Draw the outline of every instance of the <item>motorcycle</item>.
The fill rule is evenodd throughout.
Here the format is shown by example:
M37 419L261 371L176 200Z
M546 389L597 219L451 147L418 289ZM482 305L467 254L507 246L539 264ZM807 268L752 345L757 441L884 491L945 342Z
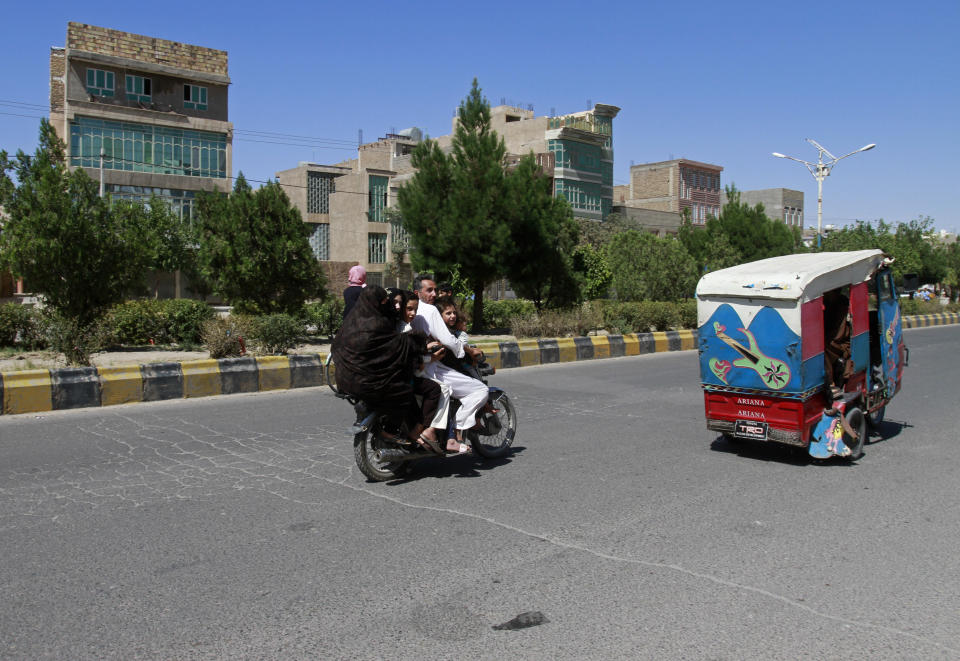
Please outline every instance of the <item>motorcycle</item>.
M373 481L387 481L401 477L408 472L411 462L430 457L437 458L436 454L417 445L404 442L408 431L403 425L397 435L386 430L387 418L386 414L371 407L364 401L338 390L335 385L332 355L325 360L324 379L335 395L353 405L356 416L355 422L346 432L353 437L354 456L357 466L363 475ZM508 455L516 433L517 415L515 406L504 389L488 385L487 377L495 373L495 369L484 362L478 368L481 381L488 387L487 403L477 412L477 424L464 432L464 440L469 442L475 454L485 459L497 459ZM447 431L449 435L454 423L453 407L458 403L452 400ZM451 453L448 457L459 456Z

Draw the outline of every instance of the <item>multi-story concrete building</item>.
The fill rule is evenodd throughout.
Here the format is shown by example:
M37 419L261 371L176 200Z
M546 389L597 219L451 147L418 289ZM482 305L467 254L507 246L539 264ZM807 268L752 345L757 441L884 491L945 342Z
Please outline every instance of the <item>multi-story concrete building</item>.
M407 238L399 226L389 223L385 210L395 205L399 188L415 174L410 155L423 136L418 129L408 129L359 146L357 158L331 165L300 163L297 167L275 173L278 179L311 228L311 243L318 258L324 263L332 290L344 283L350 265L359 263L367 269L369 283L388 285L409 283L409 259L403 258L396 269L396 256L407 247ZM598 104L591 110L558 117L535 117L533 111L506 106L491 108L491 125L505 140L508 164L533 151L545 175L552 177L555 194L564 196L571 204L575 215L600 221L610 213L613 201L613 180L612 121L619 111L618 107ZM436 138L438 145L448 153L452 148L453 133Z
M804 192L795 190L780 188L740 191L740 201L752 207L762 203L767 217L783 222L789 226L803 228L804 220ZM726 204L727 200L726 194L724 192L721 196L721 204Z
M635 165L630 168L630 185L615 186L615 205L630 208L648 209L682 214L688 208L693 224L704 224L709 216L718 216L720 211L721 179L722 166L683 159L675 159L668 161Z
M66 47L50 49L51 122L67 144L70 167L83 167L93 178L99 178L101 152L105 189L114 196L147 198L154 193L168 201L181 215L190 217L196 191L229 191L231 187L232 124L228 120L228 85L227 52L72 22L68 23Z
M621 109L613 105L596 104L592 109L561 116L535 116L532 110L503 105L491 108L491 127L503 137L508 154L508 159L517 159L531 152L535 154L545 174L552 176L555 195L565 197L571 205L574 215L598 221L606 218L613 206L613 152L612 143L613 121ZM441 148L450 149L453 133L436 138ZM453 123L454 131L458 120L455 116Z
M50 122L67 145L68 166L83 169L93 178L102 180L106 192L116 198L145 200L156 194L184 219L189 220L193 212L197 192L231 190L232 126L228 119L228 52L72 22L67 25L66 46L50 48ZM177 280L162 287L164 295L181 296L184 284Z
M410 155L422 137L419 129L408 129L398 134L391 134L374 142L360 145L357 158L333 165L321 165L303 162L296 167L276 173L277 179L311 228L310 243L317 258L323 262L331 290L345 285L347 272L352 265L359 263L368 270L368 283L388 286L409 283L409 259L403 258L393 281L385 281L385 273L406 245L406 238L400 226L390 223L386 209L395 205L399 178L412 173Z

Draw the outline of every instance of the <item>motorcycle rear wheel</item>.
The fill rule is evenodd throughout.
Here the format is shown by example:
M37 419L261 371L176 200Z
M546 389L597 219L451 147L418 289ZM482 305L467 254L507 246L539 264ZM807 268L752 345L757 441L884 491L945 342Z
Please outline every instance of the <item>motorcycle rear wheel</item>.
M378 439L381 428L380 422L376 421L368 431L357 433L354 438L354 456L358 468L364 476L373 481L381 482L401 478L408 468L404 462L380 463L376 461L375 454L382 446Z
M496 459L506 456L509 452L516 433L517 423L517 417L516 408L506 393L502 391L490 392L488 403L496 412L482 412L479 429L474 429L467 432L467 437L474 451L480 456L487 459Z

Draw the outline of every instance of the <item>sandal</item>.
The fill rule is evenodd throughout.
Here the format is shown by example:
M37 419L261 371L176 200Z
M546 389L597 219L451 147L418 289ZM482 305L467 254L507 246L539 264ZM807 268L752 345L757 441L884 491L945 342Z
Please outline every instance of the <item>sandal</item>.
M467 444L460 442L458 450L453 450L447 449L446 452L447 455L454 455L458 456L467 455L473 454L472 448Z
M444 454L440 447L439 443L435 440L429 438L421 433L416 441L416 442L420 447L440 456L443 456Z

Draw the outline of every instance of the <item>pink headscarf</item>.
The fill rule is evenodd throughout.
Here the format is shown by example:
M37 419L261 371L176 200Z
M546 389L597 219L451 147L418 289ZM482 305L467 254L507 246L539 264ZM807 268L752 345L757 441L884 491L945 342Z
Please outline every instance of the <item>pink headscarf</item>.
M348 278L348 284L351 286L357 286L366 287L366 271L364 267L359 265L356 265L350 268Z

